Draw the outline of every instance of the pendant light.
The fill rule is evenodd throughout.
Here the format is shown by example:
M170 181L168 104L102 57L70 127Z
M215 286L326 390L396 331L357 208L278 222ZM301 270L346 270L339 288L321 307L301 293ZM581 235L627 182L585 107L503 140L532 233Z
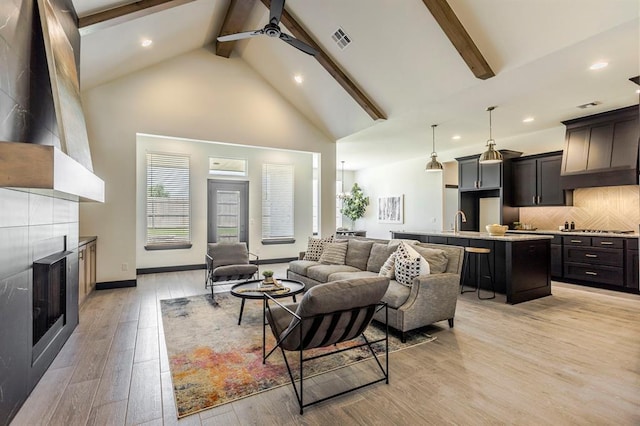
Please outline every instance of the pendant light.
M343 200L350 197L350 193L344 191L344 165L345 161L343 159L341 162L341 191L337 196L338 199Z
M443 170L443 165L437 161L437 154L435 151L435 130L436 124L431 125L432 129L432 147L431 160L426 165L426 171L431 172L437 172Z
M486 143L487 149L481 156L479 162L489 164L502 162L503 158L501 153L495 150L495 141L492 137L492 128L491 113L496 107L494 106L486 108L489 113L489 138Z

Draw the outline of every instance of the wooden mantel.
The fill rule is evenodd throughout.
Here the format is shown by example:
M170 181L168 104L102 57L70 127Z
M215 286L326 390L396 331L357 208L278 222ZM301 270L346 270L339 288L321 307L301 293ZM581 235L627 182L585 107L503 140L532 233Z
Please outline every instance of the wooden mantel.
M82 201L91 201L104 202L105 196L105 190L104 181L60 150L52 146L39 145L30 143L8 142L0 141L0 187L35 189L47 189L77 197Z

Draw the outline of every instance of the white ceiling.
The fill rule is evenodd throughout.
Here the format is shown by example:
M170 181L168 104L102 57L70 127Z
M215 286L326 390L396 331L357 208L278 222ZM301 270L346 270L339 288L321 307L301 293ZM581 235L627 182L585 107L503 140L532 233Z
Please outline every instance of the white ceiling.
M627 79L640 74L640 0L447 0L497 76L484 81L475 78L421 0L289 0L285 7L313 35L318 43L389 117L375 123L314 59L278 40L262 36L239 42L230 60L245 60L326 135L338 141L338 161L345 160L345 170L427 156L431 151L431 124L437 124L436 149L442 162L461 152L480 153L488 136L488 106L499 106L493 113L493 135L498 148L513 148L502 144L502 140L559 126L561 121L638 103L637 86ZM84 90L194 49L211 44L221 25L229 0L196 0L189 3L83 35L81 54L81 83ZM132 1L102 0L72 0L80 17ZM268 10L257 0L245 30L261 29L268 20ZM345 50L339 50L330 37L339 26L354 40ZM592 62L607 60L610 66L598 71L588 70ZM575 106L595 100L602 104L584 111ZM144 38L154 39L151 49L141 49L140 42ZM294 74L302 74L305 82L298 87L292 80ZM521 123L526 116L536 117L533 123ZM455 133L462 137L457 141L450 139Z

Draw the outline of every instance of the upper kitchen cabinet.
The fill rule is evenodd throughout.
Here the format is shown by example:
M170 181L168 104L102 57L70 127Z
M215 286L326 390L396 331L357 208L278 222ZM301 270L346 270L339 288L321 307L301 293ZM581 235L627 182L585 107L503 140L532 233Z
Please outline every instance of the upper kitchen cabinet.
M559 206L572 204L572 194L560 188L560 178L562 162L562 151L518 158L512 161L512 177L513 181L512 192L513 205L518 207L541 206Z
M566 128L565 146L561 169L561 184L563 188L574 188L600 186L631 185L638 183L638 144L640 136L639 113L638 105L633 106L604 113L563 122Z
M503 185L503 163L483 164L479 162L480 154L465 157L457 158L459 174L459 191L466 191L485 190L500 189ZM505 150L500 150L505 160L517 157L522 154L520 152Z

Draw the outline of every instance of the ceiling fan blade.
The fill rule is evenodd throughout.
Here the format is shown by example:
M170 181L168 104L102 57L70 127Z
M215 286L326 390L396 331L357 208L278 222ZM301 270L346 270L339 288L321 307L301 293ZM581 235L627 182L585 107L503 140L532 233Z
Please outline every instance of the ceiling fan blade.
M282 13L284 8L285 0L272 0L270 6L270 18L269 23L271 24L278 25L280 21Z
M245 32L221 36L217 38L217 41L222 42L232 41L249 38L260 35L264 33L264 29L260 29L258 30Z
M285 33L281 33L279 38L292 46L312 56L315 56L317 52L314 48L307 44Z

